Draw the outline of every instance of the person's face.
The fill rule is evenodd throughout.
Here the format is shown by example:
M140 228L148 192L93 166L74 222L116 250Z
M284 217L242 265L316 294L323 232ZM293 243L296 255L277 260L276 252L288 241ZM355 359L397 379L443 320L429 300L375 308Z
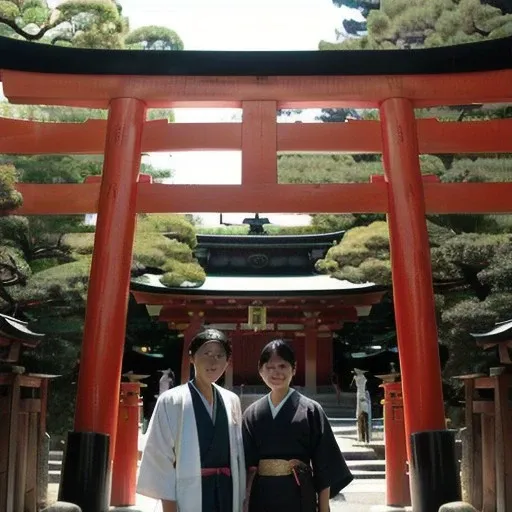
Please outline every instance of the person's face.
M269 361L260 368L260 375L267 386L273 391L283 390L288 388L295 373L295 368L293 368L291 364L276 354L273 354Z
M224 347L217 341L210 341L203 344L191 358L191 361L195 368L195 377L205 382L214 383L222 376L228 364L228 359Z

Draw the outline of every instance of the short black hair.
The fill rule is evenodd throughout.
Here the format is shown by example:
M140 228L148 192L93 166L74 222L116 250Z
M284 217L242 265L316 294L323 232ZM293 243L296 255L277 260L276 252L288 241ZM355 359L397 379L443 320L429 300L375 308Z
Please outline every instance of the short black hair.
M195 335L191 342L189 346L189 355L192 356L198 351L201 346L208 342L215 341L220 343L223 347L226 353L227 358L231 357L232 349L230 342L224 333L217 329L211 328L206 328Z
M295 369L296 365L296 356L294 350L289 343L282 339L276 339L271 341L263 348L259 359L258 368L261 369L263 365L267 363L271 358L275 354L280 357L287 362Z

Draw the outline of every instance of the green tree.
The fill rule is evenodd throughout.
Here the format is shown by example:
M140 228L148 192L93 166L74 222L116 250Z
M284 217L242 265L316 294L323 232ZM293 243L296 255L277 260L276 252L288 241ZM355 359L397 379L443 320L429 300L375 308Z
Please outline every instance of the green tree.
M445 371L447 376L480 370L493 359L493 355L485 357L470 336L470 332L481 332L490 328L496 322L510 318L512 299L512 236L505 233L487 234L466 232L458 233L429 221L428 226L430 240L433 278L438 309L440 338L453 352ZM338 278L357 283L371 282L392 287L391 268L389 257L389 236L387 222L375 222L367 226L361 226L349 230L339 244L331 248L324 259L317 262L317 271L332 274Z
M35 215L27 217L14 216L0 217L0 236L19 251L34 271L51 266L73 261L69 247L64 242L64 238L67 233L91 231L91 227L84 225L84 216L70 215L41 216ZM101 174L102 166L102 158L98 157L62 155L44 155L28 156L4 155L0 158L0 165L8 165L16 169L19 183L81 183L88 176ZM151 165L143 164L140 172L149 174L158 179L170 177L172 171L168 170L154 169Z
M479 41L484 39L505 37L512 34L512 15L505 11L500 10L501 1L459 0L377 0L373 1L343 0L332 0L336 5L350 7L358 10L365 18L366 22L358 22L354 20L344 20L343 25L345 31L336 31L337 42L320 41L319 50L391 49L402 49L441 46ZM354 113L348 109L323 109L320 118L323 122L345 121L346 117ZM475 112L475 107L466 106L460 112L464 118L469 110Z
M129 33L129 21L122 13L122 6L113 0L63 0L54 8L50 8L46 0L0 0L0 35L32 41L63 46L71 46L76 48L121 49L127 46L133 49L156 50L184 50L183 42L175 31L164 27L154 26L142 27Z
M295 154L278 156L278 183L308 183L312 184L331 183L369 183L371 175L383 175L381 157L373 154L371 159L360 159L355 155L334 154L324 155ZM353 214L337 215L315 214L312 219L312 225L319 231L328 231L345 230L352 227L364 225L376 220L383 219L385 215L373 214ZM422 155L420 159L422 173L427 174L440 174L443 168L440 158L430 155Z
M61 265L47 260L48 265L32 273L25 286L12 286L9 291L16 304L18 314L31 321L31 329L47 334L43 343L35 351L24 354L24 362L31 370L62 375L52 386L49 408L49 430L53 433L65 433L71 426L74 398L76 391L76 375L73 370L79 357L83 332L88 284L94 241L94 233L67 233L61 243L67 248L70 261ZM200 285L205 279L204 271L193 257L192 250L196 243L194 228L184 216L174 215L141 215L138 220L134 248L132 267L132 278L144 281L144 273L159 274L162 283L169 286L178 286L186 282Z
M381 0L332 0L334 5L356 10L365 18L367 18L370 12L374 10L378 10L380 8ZM342 25L348 35L356 36L360 33L366 31L367 28L366 21L361 22L352 18L343 20Z
M510 277L508 267L510 244L508 236L510 229L510 217L489 215L437 215L428 217L434 281L439 315L439 336L452 350L452 356L445 370L447 375L479 370L492 362L494 354L484 355L468 334L488 329L497 321L510 318ZM323 50L367 49L409 49L457 44L512 35L512 20L508 3L497 0L383 0L375 3L375 8L363 8L363 2L334 0L336 4L357 8L367 21L366 33L362 33L361 26L352 25L353 30L337 31L337 42L320 42L319 47ZM384 223L362 226L349 231L339 246L332 248L325 260L318 263L319 270L359 282L369 279L381 284L391 285L389 258L384 242L386 230ZM446 182L510 181L512 162L509 155L439 155L437 160L430 159L436 169L432 172ZM433 117L443 121L457 121L511 117L508 107L493 108L480 105L464 105L452 108L417 110L416 117ZM324 121L342 121L348 112L332 110L322 117Z
M146 26L135 30L128 34L125 39L125 44L133 48L137 48L145 50L183 50L184 46L183 42L177 33L173 30L164 27L156 26Z
M29 269L18 247L11 244L2 237L2 243L0 246L0 301L3 301L12 307L15 303L7 289L11 287L25 283L29 273ZM16 170L13 166L5 165L0 165L0 211L1 215L0 220L10 218L4 215L22 204L22 196L15 190L16 176Z
M0 23L10 31L6 35L31 41L39 41L53 44L68 45L76 47L99 48L122 48L124 43L123 37L127 30L127 22L121 15L120 9L116 3L110 0L69 0L61 2L55 9L50 9L46 0L0 0Z
M30 321L33 329L46 334L45 340L37 350L24 353L24 362L30 370L63 375L52 386L50 398L49 430L53 432L64 432L69 429L72 420L76 377L75 369L81 345L87 290L94 235L90 226L85 226L83 216L2 216L0 220L0 310L19 316ZM121 49L125 47L129 24L119 4L110 0L65 0L51 10L45 0L0 0L0 35L44 43L77 47ZM161 273L161 279L169 284L180 284L185 280L201 283L205 274L192 258L192 248L196 240L191 225L185 218L175 216L156 224L148 218L141 219L135 244L132 271L133 277L141 277L149 263ZM27 183L81 183L88 176L101 174L102 156L56 155L29 156L15 155L0 155L0 170L4 181L0 183L0 203L4 197L4 211L13 209L20 200L14 189L14 180ZM0 117L50 122L83 122L89 119L106 119L107 111L64 107L14 106L4 102L0 104ZM151 26L143 39L139 30L139 47L147 49L183 49L183 44L175 32ZM171 177L171 171L142 164L140 172L152 175L155 181ZM174 117L171 109L150 109L147 116L148 120L163 119L172 122ZM131 40L138 38L136 30Z
M334 5L341 7L346 7L352 9L357 9L366 17L371 10L375 9L379 9L380 5L380 0L332 0Z
M512 18L510 14L504 14L499 7L499 2L485 3L478 0L382 0L378 9L360 10L367 20L367 33L359 38L344 38L343 34L338 33L340 41L333 43L322 41L319 46L321 50L358 49L402 49L441 46L480 41L484 39L505 37L512 34Z

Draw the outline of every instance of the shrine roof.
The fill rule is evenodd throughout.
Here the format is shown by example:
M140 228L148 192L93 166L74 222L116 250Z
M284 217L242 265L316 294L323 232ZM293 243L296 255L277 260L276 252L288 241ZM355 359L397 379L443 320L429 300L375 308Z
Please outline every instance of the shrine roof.
M346 294L372 293L383 289L372 283L355 284L348 281L336 279L326 275L286 276L207 276L205 282L200 286L167 287L161 283L160 276L152 274L146 274L139 278L133 279L131 283L131 291L139 291L164 294L199 296L266 296L270 295L289 296L328 296Z
M27 327L28 323L7 315L0 314L0 335L4 335L5 337L27 342L36 342L41 340L46 335L39 333L35 333Z
M241 235L225 234L197 234L198 246L206 248L213 247L227 247L232 248L233 246L262 247L274 248L279 247L284 247L291 248L302 247L309 248L330 246L333 242L337 242L343 238L345 231L313 234L277 235L251 235L245 234Z
M423 74L457 73L509 69L512 49L512 37L451 46L409 50L281 51L156 51L77 49L23 41L0 36L0 69L34 72L65 74L174 76L307 76Z
M497 323L494 328L487 332L483 333L471 333L471 336L478 342L492 343L493 342L508 341L512 340L512 320L508 320L503 322Z

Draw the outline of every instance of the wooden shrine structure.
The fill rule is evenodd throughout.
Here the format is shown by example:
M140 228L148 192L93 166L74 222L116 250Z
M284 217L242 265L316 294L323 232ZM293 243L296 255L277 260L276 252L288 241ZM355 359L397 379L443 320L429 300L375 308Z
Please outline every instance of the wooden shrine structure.
M7 512L35 512L46 505L48 465L43 463L48 460L48 453L43 453L49 447L45 445L48 381L53 376L28 373L19 361L22 349L35 349L44 337L44 334L36 333L29 329L26 322L0 313L0 510Z
M458 497L458 489L443 489L451 479L437 469L440 465L453 474L456 470L449 453L413 449L419 443L446 437L426 213L512 213L512 183L440 183L421 179L418 154L512 153L512 119L460 122L439 122L433 119L416 119L415 109L470 104L512 102L512 37L449 47L396 51L284 52L152 52L72 49L0 38L0 73L4 94L12 104L59 105L109 109L109 119L72 124L0 119L0 152L13 154L68 153L105 155L101 184L19 184L25 204L15 212L23 215L98 213L76 405L75 432L68 438L68 454L91 450L90 467L77 467L71 459L65 461L64 470L66 485L61 491L68 500L83 503L86 497L108 494L108 474L115 446L130 267L136 214L158 212L236 212L245 211L325 213L386 212L389 224L394 301L400 357L405 425L414 511L430 512L439 501ZM170 185L138 182L141 154L147 151L234 150L243 152L241 185ZM277 177L277 152L383 153L385 179L368 183L346 184L280 184ZM352 121L345 123L276 123L279 108L377 108L381 115L379 121ZM241 123L185 124L146 120L147 108L232 107L243 109ZM512 510L512 497L507 496L506 510ZM104 459L108 467L104 473L98 469ZM93 456L109 449L110 457ZM104 509L105 498L92 512ZM425 471L431 469L432 478L423 478Z
M465 499L482 512L508 512L512 497L512 447L510 440L512 433L512 406L510 401L512 389L512 363L509 352L512 342L512 319L498 324L487 333L471 334L477 344L485 350L497 349L500 366L491 368L489 374L476 374L460 376L465 385L465 404L466 430L463 442L463 486L467 495Z
M194 252L207 274L206 281L199 286L166 287L160 281L160 275L148 274L132 279L131 294L139 304L145 304L149 314L158 321L167 323L170 329L181 331L183 338L181 381L186 382L190 376L188 348L190 340L202 325L207 325L221 329L229 335L233 349L232 361L225 378L225 386L232 387L261 385L256 363L264 345L273 338L284 337L294 345L299 363L293 384L303 387L310 393L317 393L317 386L330 385L333 368L333 332L342 328L344 322L357 322L359 318L368 316L374 304L379 302L386 290L371 283L359 285L314 273L314 263L326 255L327 249L344 236L343 232L310 235L198 235L198 245ZM254 325L249 311L254 307L265 310L264 322Z

